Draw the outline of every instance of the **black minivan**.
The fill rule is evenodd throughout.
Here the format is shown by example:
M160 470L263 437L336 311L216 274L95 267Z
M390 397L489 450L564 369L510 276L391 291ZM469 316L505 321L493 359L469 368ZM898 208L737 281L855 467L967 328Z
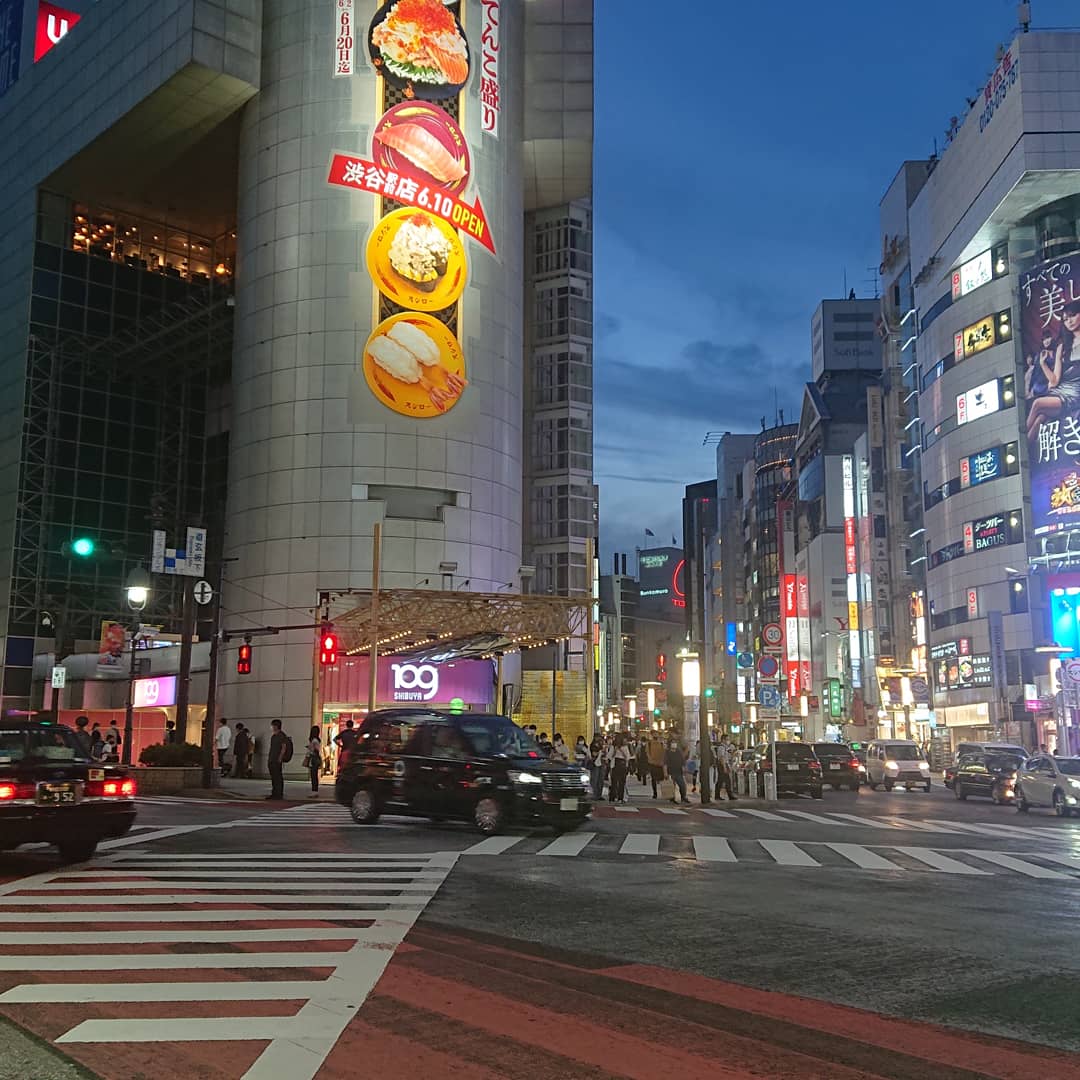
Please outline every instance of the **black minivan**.
M473 822L480 831L491 836L509 824L537 822L550 825L558 832L575 830L588 818L591 808L589 776L578 767L548 762L536 741L502 715L468 713L454 714L422 709L397 709L374 712L364 720L354 746L336 779L336 802L349 807L357 824L374 824L383 812Z

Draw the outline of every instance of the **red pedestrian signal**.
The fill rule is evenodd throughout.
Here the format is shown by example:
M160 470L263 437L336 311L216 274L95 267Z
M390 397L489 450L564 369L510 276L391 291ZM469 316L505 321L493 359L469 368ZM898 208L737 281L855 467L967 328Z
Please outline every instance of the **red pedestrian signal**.
M237 674L242 675L247 675L251 674L252 668L253 648L250 642L245 642L239 646L237 661Z
M333 632L325 631L321 634L320 641L320 656L319 658L321 666L329 666L337 663L338 655L338 638Z

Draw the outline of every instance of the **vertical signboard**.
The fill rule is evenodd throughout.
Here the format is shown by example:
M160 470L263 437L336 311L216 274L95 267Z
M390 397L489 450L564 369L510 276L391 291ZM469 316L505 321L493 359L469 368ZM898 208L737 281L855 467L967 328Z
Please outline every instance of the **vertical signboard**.
M354 0L335 0L334 50L334 78L352 76L355 70L355 47Z
M327 180L332 185L370 194L376 201L376 221L363 253L368 277L375 288L375 326L364 347L350 395L350 419L371 419L369 404L372 398L387 410L419 421L440 418L458 406L469 384L466 352L458 333L470 267L468 247L480 247L495 255L495 244L480 198L474 191L473 151L463 129L464 90L485 48L498 59L499 5L480 4L481 18L470 42L462 22L462 0L398 0L378 7L366 33L367 53L379 79L370 154L332 153Z
M1021 274L1019 290L1021 341L1025 370L1026 425L1030 446L1030 474L1033 534L1038 535L1080 526L1080 258L1047 262Z
M482 12L482 22L480 40L481 66L480 100L481 104L481 130L486 135L498 138L501 103L500 68L500 13L501 0L480 0Z
M844 455L842 461L843 503L846 588L848 607L848 635L851 684L853 688L861 688L861 653L858 623L858 590L856 544L855 511L854 460L853 455Z
M1004 698L1007 693L1008 684L1006 663L1004 629L1002 612L998 610L987 611L987 621L990 649L990 658L993 682L994 687L1000 697Z
M797 576L791 572L783 575L781 595L785 650L785 672L789 702L793 701L800 693L799 670L798 609Z
M0 96L2 96L18 78L23 20L24 0L0 0Z

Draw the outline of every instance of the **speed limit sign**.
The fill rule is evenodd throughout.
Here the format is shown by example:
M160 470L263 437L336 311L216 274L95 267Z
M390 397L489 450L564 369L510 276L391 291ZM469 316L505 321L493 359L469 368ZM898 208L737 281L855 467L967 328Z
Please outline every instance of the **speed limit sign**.
M779 646L783 640L783 632L779 624L775 623L769 623L764 626L762 632L762 636L764 643L768 646Z

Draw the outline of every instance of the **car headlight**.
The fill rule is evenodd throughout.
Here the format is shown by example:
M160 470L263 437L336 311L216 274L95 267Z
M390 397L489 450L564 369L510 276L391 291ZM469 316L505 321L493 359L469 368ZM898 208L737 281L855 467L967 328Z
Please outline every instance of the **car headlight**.
M582 784L587 785L591 783L591 777L589 773L583 770L580 774L580 777Z
M892 760L885 760L884 767L889 770L897 770L898 768L897 762Z
M925 772L929 772L930 767L928 762L923 761L918 762L918 767L921 771Z
M534 784L538 785L543 783L541 777L531 772L515 770L508 770L508 778L514 783L526 785L530 785Z
M1076 788L1080 789L1080 781L1074 779L1070 779L1069 784L1072 788Z

